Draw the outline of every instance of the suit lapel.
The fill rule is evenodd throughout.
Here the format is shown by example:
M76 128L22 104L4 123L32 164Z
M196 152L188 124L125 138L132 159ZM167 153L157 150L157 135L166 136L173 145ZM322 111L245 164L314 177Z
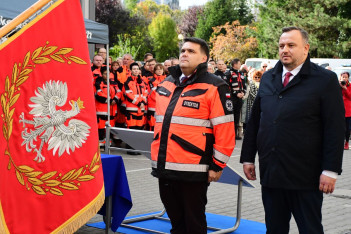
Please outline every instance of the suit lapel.
M303 77L307 77L309 73L310 67L310 57L309 54L301 69L299 73L288 83L286 87L283 88L282 79L283 66L280 60L273 69L274 69L272 75L272 82L277 92L279 93L281 92L289 89L300 83Z
M280 93L280 92L283 88L282 79L281 80L282 74L283 73L279 72L277 73L273 73L272 80L273 78L273 83L275 87L277 92Z
M283 92L284 91L296 85L301 82L301 75L300 73L302 72L300 72L286 85L287 86L283 88Z

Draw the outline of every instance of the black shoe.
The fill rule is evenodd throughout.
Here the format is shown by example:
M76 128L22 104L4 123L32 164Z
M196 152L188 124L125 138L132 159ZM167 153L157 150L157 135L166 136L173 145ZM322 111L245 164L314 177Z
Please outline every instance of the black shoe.
M238 140L242 140L242 137L238 136L236 136L235 139Z

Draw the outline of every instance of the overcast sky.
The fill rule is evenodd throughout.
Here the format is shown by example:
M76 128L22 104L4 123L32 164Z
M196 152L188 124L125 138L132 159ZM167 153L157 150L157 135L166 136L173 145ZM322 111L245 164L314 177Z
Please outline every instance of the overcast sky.
M182 10L186 9L190 6L199 5L203 5L209 0L179 0L179 4Z

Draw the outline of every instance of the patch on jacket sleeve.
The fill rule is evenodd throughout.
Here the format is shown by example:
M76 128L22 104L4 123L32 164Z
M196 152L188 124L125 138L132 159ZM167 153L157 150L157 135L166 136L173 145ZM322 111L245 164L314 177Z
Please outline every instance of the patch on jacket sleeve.
M199 109L200 103L198 102L186 100L184 100L182 106L196 109Z
M226 100L225 106L226 104L226 109L229 111L233 111L233 102L230 100Z
M167 97L171 95L171 92L167 89L161 86L158 86L156 90L157 93L159 93L159 95L167 96Z

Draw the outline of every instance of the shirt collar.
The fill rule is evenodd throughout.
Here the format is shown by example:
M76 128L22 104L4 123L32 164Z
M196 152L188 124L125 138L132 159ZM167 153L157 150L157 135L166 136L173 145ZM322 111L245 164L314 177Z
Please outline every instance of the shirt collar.
M188 76L186 76L183 72L179 78L180 83L182 83L185 78L190 78L194 76L197 70L197 68L193 73Z
M282 77L284 78L287 72L290 72L292 75L292 77L295 77L300 71L303 65L303 63L291 71L287 71L289 70L284 66L283 65L283 70Z
M182 73L180 77L179 78L180 83L184 82L183 81L183 79L184 79L188 76L186 76Z

